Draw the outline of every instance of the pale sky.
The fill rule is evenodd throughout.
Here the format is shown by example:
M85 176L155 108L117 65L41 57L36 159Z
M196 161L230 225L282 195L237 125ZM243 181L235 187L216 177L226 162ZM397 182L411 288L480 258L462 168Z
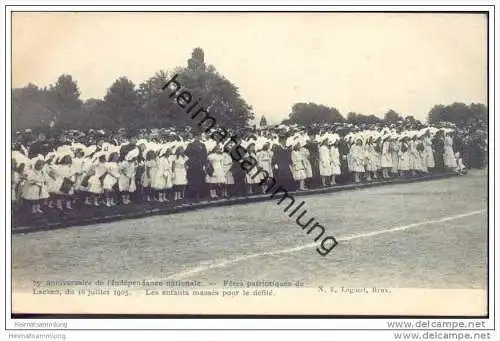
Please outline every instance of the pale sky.
M171 70L178 66L186 66L194 47L204 48L206 65L211 64L238 87L242 96L254 109L257 118L264 114L272 123L285 119L295 102L311 102L336 107L345 117L349 111L381 116L391 108L403 114L425 119L430 108L436 104L450 104L455 101L487 103L487 16L480 14L314 13L14 13L12 17L12 87L22 87L31 82L39 86L46 86L56 81L60 74L69 73L78 83L82 99L103 97L108 87L119 77L126 76L137 85L161 69Z

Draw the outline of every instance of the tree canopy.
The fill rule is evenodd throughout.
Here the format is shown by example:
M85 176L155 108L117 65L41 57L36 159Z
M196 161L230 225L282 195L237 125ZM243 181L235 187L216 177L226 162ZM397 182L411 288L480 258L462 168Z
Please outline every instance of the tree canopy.
M336 108L331 108L323 105L312 103L295 103L292 107L292 112L288 116L287 122L292 124L309 125L315 123L327 123L344 122L345 120L343 116L339 112Z
M461 103L456 102L450 105L435 105L430 111L428 116L428 120L430 123L434 123L442 121L451 122L457 124L464 124L476 120L481 120L485 121L488 120L488 112L487 108L484 104L476 103L472 103L468 105Z

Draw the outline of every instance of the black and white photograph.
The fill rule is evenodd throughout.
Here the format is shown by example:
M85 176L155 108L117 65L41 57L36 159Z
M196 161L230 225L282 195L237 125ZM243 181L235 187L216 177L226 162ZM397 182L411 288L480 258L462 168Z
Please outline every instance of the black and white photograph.
M488 65L490 16L487 11L463 12L351 12L85 11L12 11L9 104L7 179L11 179L10 210L12 317L28 314L153 314L169 316L386 316L488 317L489 278L489 190L490 118Z

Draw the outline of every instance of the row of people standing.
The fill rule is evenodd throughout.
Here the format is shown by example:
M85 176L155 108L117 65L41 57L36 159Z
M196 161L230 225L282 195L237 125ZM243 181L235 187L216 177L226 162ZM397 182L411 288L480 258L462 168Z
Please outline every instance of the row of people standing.
M151 201L166 202L184 200L186 189L188 199L196 201L208 196L212 198L264 193L267 188L262 179L245 173L240 166L221 145L214 145L198 136L191 140L178 142L160 143L132 140L119 146L109 144L86 146L78 143L62 146L56 150L31 158L18 151L13 152L12 199L23 199L31 203L32 214L42 212L41 206L46 204L48 208L71 209L74 201L90 206L114 206L118 203L129 204L133 201ZM314 136L299 132L282 136L262 138L261 144L251 138L244 141L248 155L256 159L258 165L288 190L305 190L312 187L334 185L352 177L355 182L398 176L415 176L440 167L454 170L460 167L460 159L453 150L452 131L432 132L430 130L400 133L388 131L363 131L342 136L329 132L323 132ZM443 153L437 152L434 147L435 135L443 141Z

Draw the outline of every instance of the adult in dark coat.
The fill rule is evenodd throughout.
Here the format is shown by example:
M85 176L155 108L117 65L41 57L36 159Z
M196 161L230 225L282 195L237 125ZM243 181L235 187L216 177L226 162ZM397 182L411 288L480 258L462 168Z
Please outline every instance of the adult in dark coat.
M187 145L185 153L188 158L187 165L187 178L186 197L193 200L198 200L201 198L206 196L205 171L205 165L206 167L208 153L205 144L202 143L200 135L196 135L195 140Z
M272 163L275 170L275 177L277 182L276 189L280 186L288 191L294 191L298 188L293 178L293 176L290 167L292 163L291 156L291 148L285 146L283 140L280 145L276 145L274 148L273 158Z
M349 153L350 147L347 141L346 141L342 136L338 142L338 145L340 161L341 175L336 177L336 182L343 184L350 183L351 181L352 175L349 169L347 161L347 156Z
M445 170L444 163L444 137L443 133L440 131L435 134L435 135L432 141L432 147L434 152L435 166L435 170L438 172L442 172Z
M306 184L308 188L314 188L320 186L321 180L319 170L319 146L317 142L308 141L305 147L309 152L312 171L312 178L306 180L308 180Z
M486 165L484 164L485 158L485 146L484 141L480 135L476 134L472 136L470 150L470 158L471 168L482 168Z

